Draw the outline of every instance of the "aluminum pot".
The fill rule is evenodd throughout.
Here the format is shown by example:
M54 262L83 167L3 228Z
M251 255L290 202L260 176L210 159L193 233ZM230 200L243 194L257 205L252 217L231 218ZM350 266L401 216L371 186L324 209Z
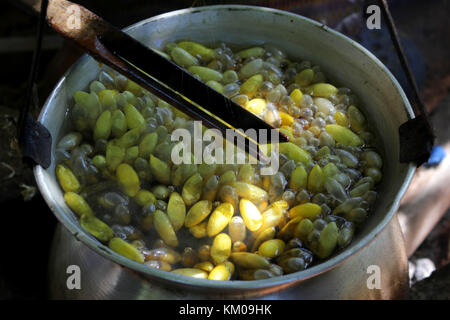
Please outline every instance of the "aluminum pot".
M76 217L64 203L63 194L55 177L55 143L64 134L67 127L68 105L74 91L85 89L91 81L97 77L99 70L98 64L89 56L84 56L67 71L45 103L39 119L50 131L54 139L52 165L46 170L37 165L34 170L38 186L45 200L60 222L54 239L49 271L50 293L52 298L87 299L200 299L219 298L310 299L401 298L407 286L407 263L402 236L395 213L415 170L414 163L399 163L399 125L415 116L405 95L395 78L377 58L358 44L345 36L305 17L282 11L259 7L227 5L179 10L147 19L124 30L145 44L161 49L165 42L186 39L207 43L222 41L239 45L251 45L270 43L284 50L293 59L307 59L318 64L335 83L351 88L360 97L362 110L366 114L379 137L384 159L383 178L374 212L352 242L347 248L323 262L303 271L270 279L254 281L230 281L224 282L190 278L150 268L120 256L96 240L81 228ZM67 275L66 270L69 265L79 265L81 272L81 289L69 290L66 285ZM370 286L370 277L380 270L379 286Z

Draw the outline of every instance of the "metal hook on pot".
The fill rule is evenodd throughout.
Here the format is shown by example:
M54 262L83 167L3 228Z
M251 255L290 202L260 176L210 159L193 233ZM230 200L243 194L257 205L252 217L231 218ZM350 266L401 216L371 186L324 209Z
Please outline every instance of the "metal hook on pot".
M32 103L37 104L37 91L35 83L39 64L45 19L48 4L48 0L42 0L41 4L35 49L33 55L31 71L29 76L25 100L25 103L22 107L20 113L18 127L18 138L20 147L24 157L32 160L44 168L48 168L51 163L51 152L52 138L48 129L32 117L29 113L30 107Z
M386 0L378 0L375 2L379 3L389 31L390 36L399 60L405 74L408 82L412 89L414 102L412 106L415 112L416 117L405 122L399 127L400 147L400 162L414 162L419 166L427 161L430 157L434 142L435 137L425 106L421 98L417 84L401 45L395 25Z

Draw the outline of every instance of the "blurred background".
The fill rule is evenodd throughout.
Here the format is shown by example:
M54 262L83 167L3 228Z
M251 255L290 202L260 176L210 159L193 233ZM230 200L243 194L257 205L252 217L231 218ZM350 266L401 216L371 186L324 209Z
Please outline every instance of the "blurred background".
M16 146L16 128L20 108L23 104L32 59L38 20L23 1L2 1L0 13L0 123L0 187L1 225L0 240L2 251L0 259L0 299L46 299L46 292L48 255L53 232L57 221L43 200L36 187L31 166L23 162L20 152ZM449 157L440 152L435 163L420 168L402 202L399 212L399 217L404 233L406 248L409 258L411 287L409 299L450 299L450 190L448 186L450 179ZM448 32L450 28L450 0L388 0L404 48L437 136L436 144L441 146L448 156L450 149L450 132L448 125L450 118L450 44ZM138 0L117 1L105 0L75 1L85 6L119 27L125 27L146 18L176 9L217 4L243 4L270 7L297 13L323 23L356 40L376 55L394 74L410 98L412 92L400 65L386 27L376 30L367 29L363 13L368 2L361 0L313 0L231 1L187 0L160 1ZM31 111L36 118L40 108L61 76L83 53L72 44L64 40L47 27L45 31L38 80L39 106Z

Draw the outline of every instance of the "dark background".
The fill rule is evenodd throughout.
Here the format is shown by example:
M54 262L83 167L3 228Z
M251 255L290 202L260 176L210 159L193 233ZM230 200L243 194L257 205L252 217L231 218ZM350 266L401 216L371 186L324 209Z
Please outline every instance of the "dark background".
M2 1L0 12L0 204L0 299L46 299L46 291L48 255L56 219L46 205L36 188L31 167L23 162L15 142L17 120L20 108L24 102L24 95L31 62L37 19L16 1ZM134 0L121 1L103 0L77 1L119 27L124 27L151 16L170 11L194 6L231 3L266 6L298 13L322 22L355 39L377 55L392 71L410 95L410 90L397 60L385 27L380 31L370 31L362 24L363 1L353 0L233 1L156 1ZM435 112L439 107L449 109L450 70L449 58L450 0L390 0L389 3L407 55L429 112ZM70 43L64 41L47 27L45 35L38 80L38 93L41 106L58 79L82 53ZM418 250L418 255L431 257L436 266L444 266L450 259L448 244L450 226L448 213ZM32 113L37 116L40 108L33 108ZM442 107L443 100L448 102Z

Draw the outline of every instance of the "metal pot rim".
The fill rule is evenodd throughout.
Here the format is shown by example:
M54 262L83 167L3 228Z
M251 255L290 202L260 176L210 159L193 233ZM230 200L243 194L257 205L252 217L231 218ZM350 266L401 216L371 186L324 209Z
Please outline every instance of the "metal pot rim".
M365 247L379 235L393 217L401 199L411 180L416 168L414 163L409 162L405 178L386 215L370 232L351 247L342 251L323 262L302 271L269 279L250 281L213 281L205 279L197 279L151 268L128 259L114 252L91 236L86 233L78 224L73 223L63 211L55 205L51 195L44 181L45 171L40 165L33 168L37 184L46 202L57 218L77 239L102 256L122 266L138 272L152 279L164 280L178 285L199 288L221 289L226 291L247 290L256 290L290 285L316 276L335 268ZM393 85L401 96L408 115L413 119L414 113L406 96L398 82L388 69L369 51L353 40L323 24L297 14L271 8L243 5L215 5L184 9L173 11L145 19L125 28L124 32L143 25L151 21L162 19L178 15L187 14L211 10L258 11L285 16L295 20L303 20L315 27L320 28L349 43L376 63L379 68L389 77ZM86 53L66 71L47 99L39 117L39 121L45 116L48 107L59 88L74 68L90 57Z

